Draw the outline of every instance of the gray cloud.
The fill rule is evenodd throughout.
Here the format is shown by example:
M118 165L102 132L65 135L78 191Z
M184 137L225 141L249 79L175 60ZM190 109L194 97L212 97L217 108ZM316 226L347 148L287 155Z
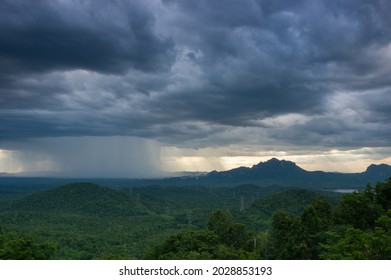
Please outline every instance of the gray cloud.
M116 73L125 71L131 67L147 71L155 71L167 69L173 61L174 55L173 42L168 38L162 38L154 32L154 16L147 8L137 1L116 1L112 2L100 1L13 1L3 0L0 12L0 57L2 64L7 66L6 71L45 71L71 69L85 69L108 73L112 72Z
M75 136L134 136L154 139L171 145L199 147L235 144L265 144L316 147L335 147L390 146L389 124L391 117L390 79L391 35L390 3L386 1L245 1L157 1L150 1L66 1L3 1L0 11L0 61L2 65L0 83L0 134L4 143L16 139Z

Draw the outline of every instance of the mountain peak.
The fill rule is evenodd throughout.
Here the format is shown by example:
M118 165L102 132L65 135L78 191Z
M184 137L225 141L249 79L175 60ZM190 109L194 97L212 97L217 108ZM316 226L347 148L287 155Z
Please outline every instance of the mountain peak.
M378 165L374 164L370 164L372 165L368 166L365 172L365 173L374 174L379 174L383 175L387 174L391 174L391 166L386 164L380 164Z
M297 168L301 169L293 162L292 161L280 160L274 157L265 162L261 162L256 165L255 164L252 168L256 169L268 167L269 168Z
M360 173L348 174L332 172L314 171L307 171L299 166L294 162L287 160L280 160L274 157L264 162L260 162L252 167L242 167L220 172L215 171L209 173L203 178L205 181L210 179L220 183L225 183L234 184L237 182L264 184L276 184L294 186L333 186L337 184L339 186L351 186L364 185L369 182L381 181L391 176L391 166L386 164L374 165L370 165L365 172Z

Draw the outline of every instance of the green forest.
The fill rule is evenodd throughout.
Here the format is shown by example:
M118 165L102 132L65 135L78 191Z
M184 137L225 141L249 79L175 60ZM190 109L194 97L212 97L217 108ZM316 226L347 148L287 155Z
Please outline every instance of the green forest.
M233 187L148 185L144 186L122 185L104 186L89 182L81 183L69 183L59 186L49 186L42 188L0 188L0 259L211 259L391 259L391 178L351 193L341 194L336 192L297 188L288 188L275 185L267 187L249 184Z

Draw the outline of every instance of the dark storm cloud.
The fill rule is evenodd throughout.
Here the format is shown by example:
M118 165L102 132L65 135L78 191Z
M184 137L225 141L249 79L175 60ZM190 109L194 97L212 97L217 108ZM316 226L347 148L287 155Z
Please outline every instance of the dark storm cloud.
M173 45L170 40L161 38L153 32L154 24L154 15L140 4L135 1L43 1L14 1L2 0L0 14L0 57L2 65L2 72L11 71L48 71L60 69L86 69L103 72L121 72L131 67L147 71L153 71L167 69L173 60Z
M177 24L187 28L178 31L180 42L195 50L201 50L202 56L193 62L203 69L204 76L199 79L205 85L194 90L176 92L175 107L181 106L184 117L199 119L209 122L239 126L250 125L254 120L292 113L298 113L310 116L317 116L306 125L292 126L297 130L294 142L300 145L300 135L308 137L302 144L308 141L315 143L322 137L329 136L329 145L360 145L368 132L372 134L368 138L373 138L384 144L383 135L388 126L389 109L390 100L389 59L390 61L391 24L387 11L391 8L390 4L382 1L300 1L289 4L284 1L232 1L221 2L199 1L190 5L182 1L166 1L167 4L179 14ZM367 102L365 107L349 108L352 104L347 101L339 111L332 112L326 101L341 91L349 91L352 98ZM368 112L371 116L346 122L342 113L346 110L356 110L357 115ZM291 130L277 130L282 138L291 139ZM359 94L364 90L373 90L365 98ZM383 120L371 121L382 112ZM372 139L369 144L377 145ZM189 15L185 18L182 13Z
M391 5L388 1L207 1L155 1L3 1L0 10L0 58L2 66L0 72L0 118L2 139L53 136L104 135L125 135L145 137L180 145L214 145L245 142L272 143L276 141L283 144L339 146L390 145L389 136L391 73L391 20L388 15Z
M238 104L239 113L247 109L252 113L256 110L278 114L285 111L320 110L316 106L323 102L325 94L333 92L336 88L353 86L365 75L378 68L383 62L374 62L367 52L369 47L387 45L390 40L390 24L386 13L387 7L379 4L354 1L341 5L333 1L303 1L288 5L285 1L240 1L196 1L191 4L181 1L167 1L171 7L189 15L188 17L179 16L177 24L187 28L179 31L181 42L202 51L203 55L198 62L207 74L204 82L217 92L209 90L208 94L222 96L223 101L228 105Z

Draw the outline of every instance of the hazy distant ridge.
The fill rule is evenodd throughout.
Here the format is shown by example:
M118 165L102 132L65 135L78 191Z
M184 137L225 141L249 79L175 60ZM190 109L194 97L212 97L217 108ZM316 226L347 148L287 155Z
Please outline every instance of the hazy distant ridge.
M251 167L241 167L226 171L219 172L213 171L204 176L203 181L226 182L246 182L278 184L296 186L330 187L337 186L363 186L369 182L374 183L385 180L391 176L391 166L386 164L374 165L370 165L364 172L358 173L346 173L315 171L307 171L298 166L294 162L273 158L265 162L261 162Z

